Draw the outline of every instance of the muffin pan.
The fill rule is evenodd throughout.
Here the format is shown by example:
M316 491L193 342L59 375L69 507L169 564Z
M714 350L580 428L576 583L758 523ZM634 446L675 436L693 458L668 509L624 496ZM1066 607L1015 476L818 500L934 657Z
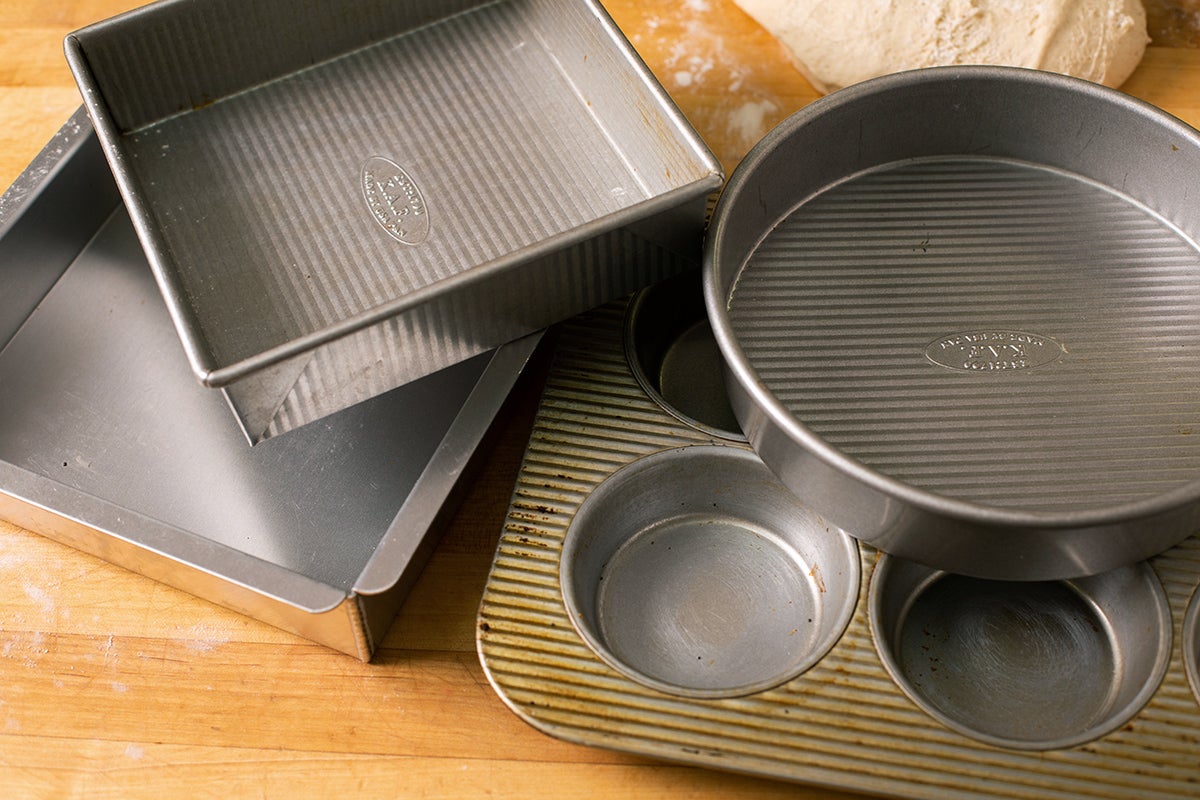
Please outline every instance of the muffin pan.
M682 515L703 518L702 502L734 502L703 483L730 483L713 464L758 465L748 445L683 420L677 409L643 387L627 357L628 304L622 300L565 323L481 605L476 640L486 675L504 702L534 727L565 740L681 762L866 793L918 798L1005 797L1195 797L1200 779L1200 702L1193 687L1198 652L1195 591L1200 581L1200 537L1193 536L1150 561L1086 579L1021 584L951 576L882 554L859 541L851 545L854 567L827 568L829 553L818 557L826 592L815 591L835 619L849 605L847 625L831 624L833 645L807 644L807 657L787 656L774 637L810 627L773 620L789 584L799 598L811 599L814 585L802 557L778 557L795 569L792 579L766 569L744 570L759 559L755 546L788 554L778 527L805 530L837 551L846 534L809 511L790 524L745 524L740 511L721 509L739 522L728 536L705 537L685 528L660 541L653 520L672 518L671 502L684 503ZM686 636L721 632L702 615L766 596L755 615L726 631L752 638L729 646L751 654L756 671L716 670ZM659 624L687 605L678 576L691 575L704 602L668 636ZM737 602L720 601L712 582L722 579ZM706 552L706 538L727 551ZM666 477L676 469L690 478Z

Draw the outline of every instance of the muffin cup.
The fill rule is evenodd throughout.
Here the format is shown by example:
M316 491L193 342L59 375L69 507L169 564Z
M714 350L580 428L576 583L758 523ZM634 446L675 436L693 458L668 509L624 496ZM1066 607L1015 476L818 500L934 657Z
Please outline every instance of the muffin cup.
M723 360L709 324L703 299L699 274L693 270L637 292L627 308L624 330L625 351L632 374L646 393L666 411L684 424L715 437L737 441L745 441L729 401L724 378Z
M840 638L854 611L860 580L859 550L854 540L800 505L753 453L736 447L694 446L653 453L617 471L596 488L581 505L565 536L560 575L565 606L579 634L602 660L634 681L667 693L691 697L731 697L763 691L796 677L818 662Z
M1189 603L1184 619L1182 630L1182 645L1183 661L1188 682L1197 701L1200 702L1200 586L1194 592Z
M949 728L986 743L1015 749L1040 750L1067 748L1099 738L1133 718L1158 688L1170 661L1171 621L1167 597L1153 569L1144 562L1082 579L1033 582L992 581L955 575L885 555L877 563L870 588L869 617L881 662L900 688L922 709Z

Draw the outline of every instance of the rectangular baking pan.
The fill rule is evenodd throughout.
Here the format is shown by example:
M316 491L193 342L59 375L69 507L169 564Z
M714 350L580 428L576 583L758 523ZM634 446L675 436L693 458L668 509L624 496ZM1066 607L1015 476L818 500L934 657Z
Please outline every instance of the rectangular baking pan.
M166 0L78 31L66 39L68 60L195 374L206 386L223 388L250 441L259 442L644 286L698 259L706 199L722 182L719 165L596 0L531 0L380 3L376 0Z
M86 116L80 110L0 199L0 426L0 516L85 551L362 659L369 659L434 544L433 523L537 342L535 335L459 364L255 448L248 446L220 396L195 382Z
M636 682L601 659L572 626L560 582L564 539L580 506L610 475L648 455L690 446L719 444L734 449L749 447L669 414L635 379L625 355L625 303L616 302L564 323L480 607L477 631L478 651L488 679L506 704L533 727L562 740L690 764L880 796L948 800L963 798L1166 798L1195 799L1200 766L1200 685L1190 688L1186 652L1198 656L1196 600L1189 602L1200 584L1200 534L1150 561L1170 605L1172 650L1165 676L1148 702L1130 721L1102 737L1077 746L1035 751L992 746L945 727L908 699L881 664L868 618L869 590L879 552L860 543L861 575L856 608L842 637L814 668L776 688L716 699L666 693ZM732 568L726 576L708 576L716 590L728 583L752 595L738 580L753 580L753 572ZM647 598L642 613L652 617L662 609ZM761 616L779 613L764 605Z

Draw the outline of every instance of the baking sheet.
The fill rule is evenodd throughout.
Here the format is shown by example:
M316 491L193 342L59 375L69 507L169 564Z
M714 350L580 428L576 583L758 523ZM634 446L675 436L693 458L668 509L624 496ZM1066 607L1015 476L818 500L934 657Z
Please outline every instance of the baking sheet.
M1033 752L992 747L943 727L913 704L887 674L876 653L868 619L868 591L878 552L860 544L862 578L856 610L844 636L813 670L775 689L743 697L715 700L688 699L647 689L605 665L572 629L559 586L559 561L564 534L583 499L612 472L644 455L674 447L714 442L737 448L746 445L712 438L677 421L644 393L626 365L622 338L623 304L617 302L565 325L480 607L476 642L486 674L503 700L523 719L552 737L686 763L879 795L912 798L1194 798L1200 778L1200 703L1188 687L1180 643L1185 607L1200 581L1200 536L1194 536L1152 561L1171 605L1173 644L1167 675L1148 705L1124 726L1100 739L1068 749Z
M431 524L536 343L535 337L461 363L258 447L250 448L219 394L207 391L192 377L152 276L83 113L73 118L0 203L0 294L4 295L0 382L0 516L359 657L368 658L432 545Z

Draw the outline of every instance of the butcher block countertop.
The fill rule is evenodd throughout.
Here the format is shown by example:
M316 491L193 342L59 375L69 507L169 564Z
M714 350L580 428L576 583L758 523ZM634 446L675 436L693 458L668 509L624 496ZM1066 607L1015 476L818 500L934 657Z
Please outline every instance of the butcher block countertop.
M476 612L536 405L542 372L527 373L502 416L481 472L374 660L366 664L75 551L32 532L0 522L0 798L211 797L411 797L834 798L837 792L670 764L556 741L521 722L489 687L475 651ZM727 0L606 0L613 16L729 172L769 127L817 97L774 40ZM78 106L81 101L62 54L62 39L70 31L140 4L129 0L5 0L0 5L0 187L8 186ZM1200 2L1148 2L1154 45L1124 89L1200 127Z

